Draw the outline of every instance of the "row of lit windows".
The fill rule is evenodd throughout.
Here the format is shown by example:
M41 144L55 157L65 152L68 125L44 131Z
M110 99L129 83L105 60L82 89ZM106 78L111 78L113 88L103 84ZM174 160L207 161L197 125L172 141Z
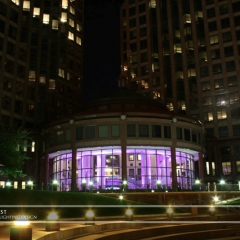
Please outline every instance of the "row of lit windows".
M239 103L239 92L232 92L234 93L229 93L229 101L227 101L227 96L226 98L225 94L220 94L215 96L215 105L218 106L224 106L228 104L228 103L232 104L237 103ZM202 98L202 103L203 107L205 107L212 106L213 102L211 96L207 96L207 97Z
M112 124L114 125L85 126L87 127L80 126L76 128L76 140L84 140L82 139L92 140L97 138L102 139L111 137L112 138L116 138L120 137L121 133L120 124ZM127 137L146 137L159 138L172 139L172 130L170 126L153 125L149 126L148 124L127 124ZM185 128L176 127L176 139L179 140L191 141L196 143L200 143L201 141L200 133L189 129ZM59 130L52 132L48 134L47 142L50 146L58 143L68 142L71 138L70 128L66 130Z

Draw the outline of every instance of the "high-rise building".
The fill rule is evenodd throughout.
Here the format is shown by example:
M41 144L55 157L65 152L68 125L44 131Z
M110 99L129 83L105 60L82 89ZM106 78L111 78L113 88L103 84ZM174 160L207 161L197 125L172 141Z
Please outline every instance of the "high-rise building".
M240 48L240 0L234 0L228 1L220 0L125 0L121 7L121 73L128 78L128 87L155 99L162 99L171 111L182 112L203 122L207 134L213 137L207 143L208 152L205 157L206 181L215 181L223 176L228 182L236 182L240 180L240 102L239 98L240 78L240 64L239 60Z
M83 0L56 0L52 1L46 0L42 1L38 0L0 0L0 57L1 61L0 82L0 112L0 118L2 123L11 125L15 124L28 127L33 127L48 121L74 112L81 99L82 69L82 38L83 16Z
M16 125L31 129L34 135L36 129L38 132L47 123L53 119L59 118L67 114L72 114L76 112L81 102L82 94L82 57L83 25L83 14L84 0L0 0L0 120L1 124L11 126ZM30 175L34 175L38 165L37 161L32 161L31 166L28 167ZM37 159L40 152L35 153L31 157ZM34 148L28 150L32 155Z

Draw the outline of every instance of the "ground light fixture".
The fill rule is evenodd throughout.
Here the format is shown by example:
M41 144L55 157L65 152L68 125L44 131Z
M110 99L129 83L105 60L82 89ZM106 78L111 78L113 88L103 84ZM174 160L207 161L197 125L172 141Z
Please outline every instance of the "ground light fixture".
M219 201L219 197L218 196L214 196L213 198L214 202L218 202Z
M195 182L195 184L200 184L200 180L198 179L196 179Z
M29 226L30 223L29 222L26 218L25 216L19 216L13 224L14 226L10 228L10 240L32 240L32 228L30 227Z
M11 187L11 182L9 180L7 183L6 181L6 186L9 187Z
M225 184L225 180L220 180L220 184Z
M123 191L127 191L127 181L125 180L123 180Z
M47 220L45 226L46 231L59 231L60 229L60 224L56 221L58 220L58 216L56 212L52 211L52 213L51 211L47 217Z
M212 204L209 208L210 217L211 216L215 216L215 208Z
M167 216L169 219L173 219L173 209L170 205L167 210Z
M125 213L125 220L128 221L133 221L133 211L131 209L127 209Z
M28 188L31 189L33 188L33 181L29 180L27 183Z
M121 200L123 200L124 196L123 198L123 195L120 195L119 198Z
M94 220L95 222L95 215L93 211L92 210L88 210L85 215L85 225L93 225L95 224Z

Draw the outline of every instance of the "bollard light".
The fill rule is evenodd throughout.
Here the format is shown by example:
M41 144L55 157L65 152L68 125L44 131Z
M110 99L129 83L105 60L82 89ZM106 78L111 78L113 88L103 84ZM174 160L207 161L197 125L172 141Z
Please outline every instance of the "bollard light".
M91 194L93 190L93 182L91 180L89 183L89 187Z
M209 208L210 217L211 216L215 216L215 208L212 204Z
M173 211L172 207L169 206L167 210L167 216L169 219L173 219Z
M25 216L19 216L13 224L14 224L14 226L10 228L10 240L32 240L32 228L30 227L29 226L30 223L29 222L26 218Z
M123 191L127 191L127 181L125 179L123 182Z
M95 219L95 215L93 211L92 210L88 210L85 215L85 224L88 225L94 225L95 223L94 224Z
M46 231L59 231L60 229L60 224L56 221L58 220L58 216L56 212L50 212L47 218L47 223L46 221L45 227Z
M133 211L131 209L127 209L125 213L125 220L128 221L133 221Z

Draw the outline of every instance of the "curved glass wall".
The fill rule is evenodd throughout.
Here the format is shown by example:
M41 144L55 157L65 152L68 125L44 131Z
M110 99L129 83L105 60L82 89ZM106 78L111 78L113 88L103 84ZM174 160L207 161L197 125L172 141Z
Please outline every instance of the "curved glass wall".
M122 180L127 180L127 187L130 189L156 189L160 184L163 189L172 189L172 162L171 149L167 147L127 147L126 154L126 165L127 179L122 179L122 157L121 146L115 147L99 147L84 149L78 149L77 153L76 176L77 186L79 190L82 190L91 188L100 190L103 189L122 189ZM191 189L194 179L194 157L192 154L186 153L179 149L176 152L176 172L179 188L187 189ZM72 157L71 153L57 155L53 160L53 178L59 181L59 190L66 191L71 190L72 161Z

